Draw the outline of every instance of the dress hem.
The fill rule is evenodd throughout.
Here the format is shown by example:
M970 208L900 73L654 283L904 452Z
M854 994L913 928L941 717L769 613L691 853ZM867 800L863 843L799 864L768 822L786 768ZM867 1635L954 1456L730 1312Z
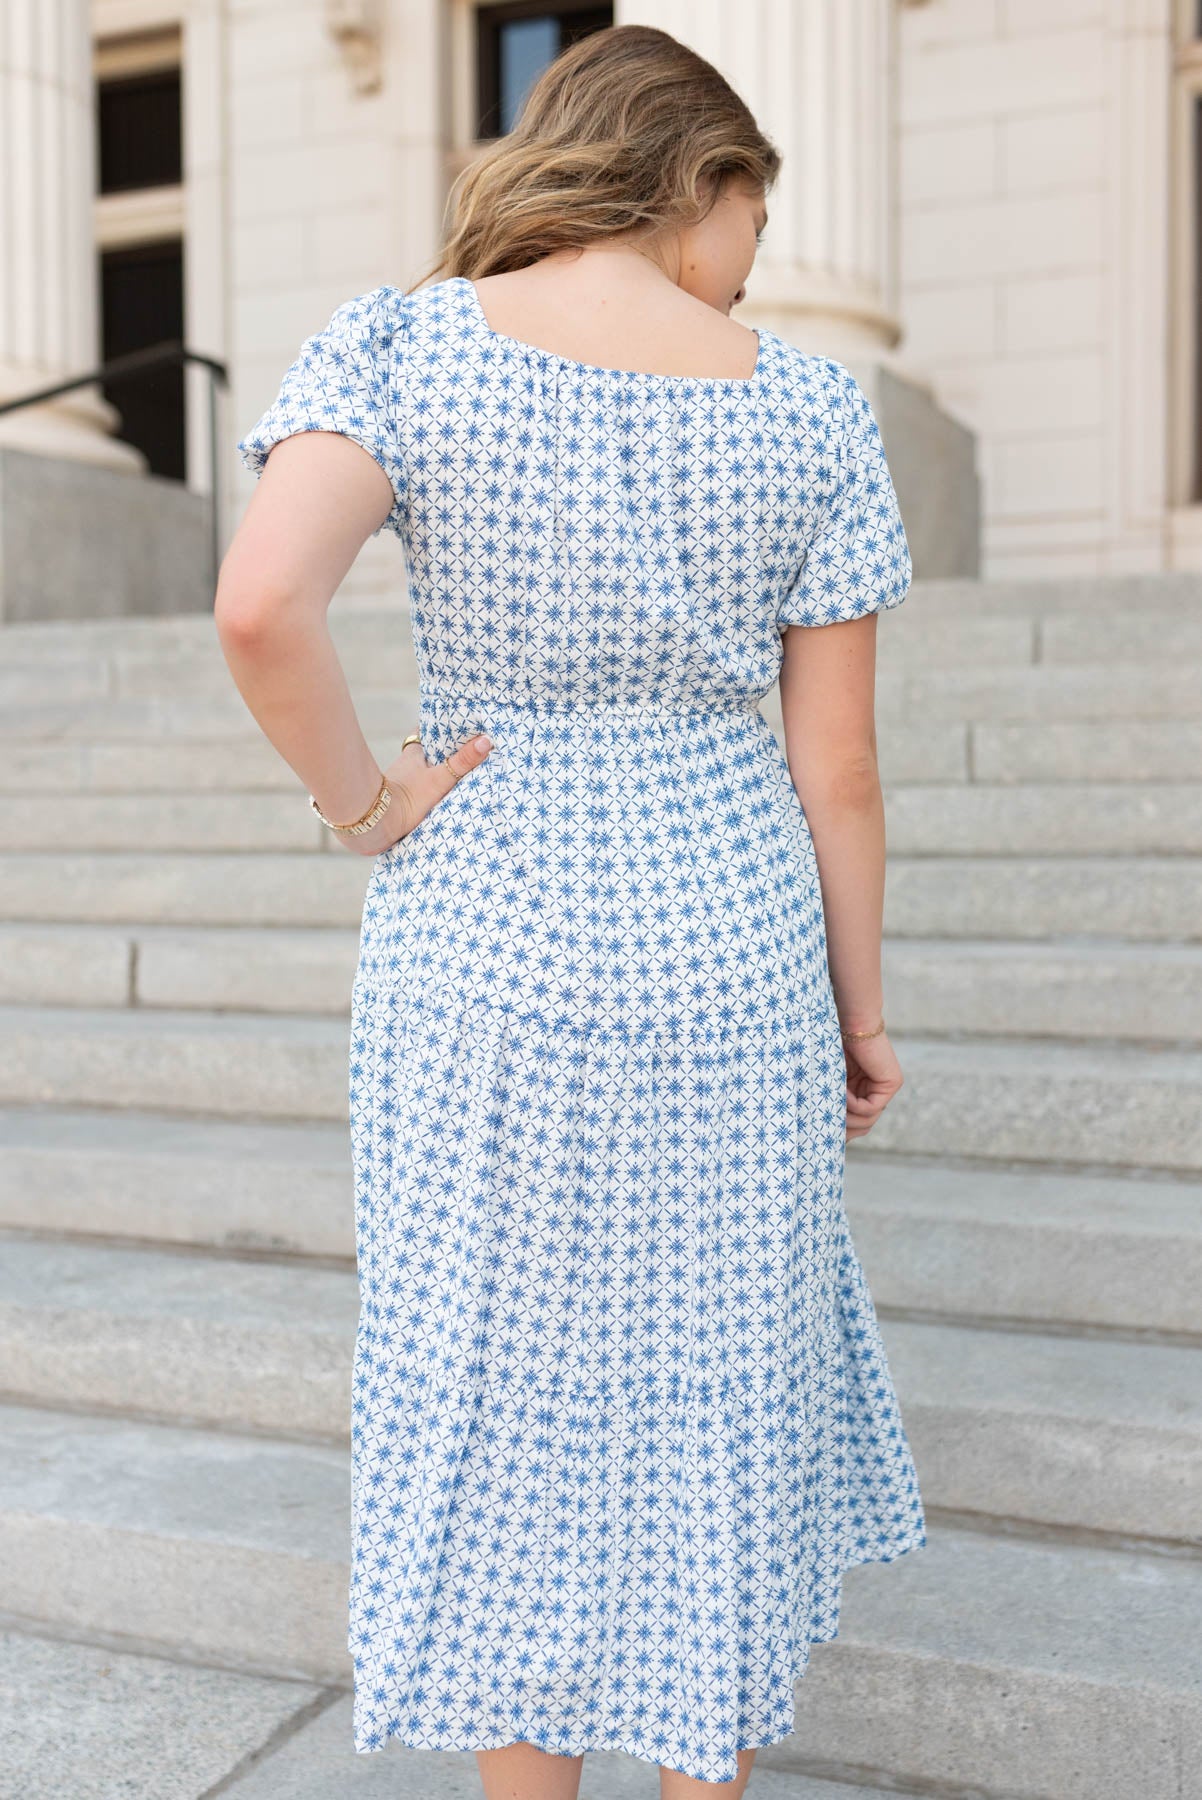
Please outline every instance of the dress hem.
M701 1774L694 1768L682 1768L653 1754L647 1747L634 1748L634 1740L615 1742L602 1731L590 1733L586 1742L567 1747L523 1735L517 1725L512 1733L495 1742L477 1743L419 1741L401 1731L390 1732L375 1744L353 1744L356 1755L379 1754L394 1740L404 1748L449 1753L463 1753L505 1748L522 1741L551 1754L571 1757L588 1754L608 1754L615 1750L696 1780L720 1784L736 1778L737 1766L727 1775L712 1776ZM825 1635L805 1638L800 1659L796 1661L788 1683L788 1718L778 1731L753 1743L737 1743L733 1748L736 1756L742 1750L769 1748L796 1734L796 1683L803 1679L810 1663L810 1651L815 1644L838 1640L842 1599L841 1593L834 1613L834 1629ZM840 1564L837 1579L840 1583L849 1569L874 1563L887 1564L929 1544L926 1527L886 1549L853 1556Z

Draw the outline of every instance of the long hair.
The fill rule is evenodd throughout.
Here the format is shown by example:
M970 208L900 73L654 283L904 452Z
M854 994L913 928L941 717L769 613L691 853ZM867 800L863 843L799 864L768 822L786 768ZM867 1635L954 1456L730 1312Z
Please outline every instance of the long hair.
M682 228L702 220L731 177L768 191L780 171L781 153L757 127L751 112L713 65L668 33L655 27L628 23L587 34L561 52L532 84L515 127L460 172L447 199L451 226L439 258L416 286L441 275L473 278L520 269L559 250L581 247L617 234Z

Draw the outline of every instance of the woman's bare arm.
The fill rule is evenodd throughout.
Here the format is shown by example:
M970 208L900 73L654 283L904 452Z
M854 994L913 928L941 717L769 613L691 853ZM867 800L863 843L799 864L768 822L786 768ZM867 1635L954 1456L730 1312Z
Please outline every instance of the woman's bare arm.
M337 432L307 431L281 440L271 452L221 565L214 607L216 630L233 679L259 726L330 819L353 820L368 810L379 789L382 772L363 734L328 626L329 604L368 536L386 519L396 499L385 470L358 444ZM370 832L337 840L363 855L377 854L410 828L488 751L464 747L440 764L427 764L420 746L412 745L384 772L395 785L393 803Z
M885 876L885 821L877 758L875 720L876 612L819 627L792 625L784 629L780 683L787 761L809 824L820 875L830 972L842 1029L872 1032L882 1019L883 1003L881 956ZM866 1131L903 1080L888 1040L879 1037L863 1047L845 1044L849 1070L849 1136Z

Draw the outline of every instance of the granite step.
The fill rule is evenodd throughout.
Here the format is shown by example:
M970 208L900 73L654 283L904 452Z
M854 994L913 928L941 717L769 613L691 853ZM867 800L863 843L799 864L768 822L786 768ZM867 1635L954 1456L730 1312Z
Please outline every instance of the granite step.
M863 1565L845 1573L838 1640L815 1647L797 1689L796 1730L784 1743L761 1750L756 1764L779 1775L839 1775L872 1785L981 1795L996 1800L1130 1800L1135 1793L1184 1799L1202 1724L1202 1670L1195 1652L1202 1605L1202 1563L1174 1557L963 1531L935 1524L927 1544L887 1565ZM350 1678L344 1626L350 1528L346 1452L337 1448L12 1406L0 1411L0 1608L78 1635L102 1631L137 1639L142 1649L217 1663L241 1673L347 1686Z
M0 1107L0 1226L10 1229L234 1251L352 1261L355 1253L352 1161L348 1123L305 1120L245 1121L133 1108L109 1109L31 1106Z
M292 1800L304 1790L286 1785L298 1737L346 1753L346 1738L306 1734L344 1694L312 1683L255 1676L124 1647L47 1634L15 1621L0 1621L0 1705L7 1723L0 1727L0 1793L25 1800L203 1800L245 1769L269 1780L256 1791L275 1800ZM334 1777L337 1765L331 1756L325 1773ZM337 1761L354 1761L353 1748Z
M1173 1044L1075 1044L1028 1038L993 1039L965 1033L944 1038L907 1034L893 1038L906 1083L869 1135L849 1146L849 1156L900 1153L1081 1166L1174 1171L1195 1176L1202 1172L1202 1053Z
M949 1033L966 1031L1001 1036L1130 1039L1172 1039L1189 1044L1202 1043L1202 944L1129 944L1109 938L1078 938L1041 944L947 937L886 939L881 950L891 1029L904 1033Z
M886 653L878 657L876 692L878 719L921 719L929 725L954 720L1045 724L1049 721L1196 720L1202 712L1202 700L1194 662L1177 666L1138 662L1117 669L1095 664L1080 667L1040 664L1025 668L993 668L987 665L911 669L895 665Z
M7 1397L97 1414L158 1418L189 1425L270 1433L274 1436L350 1443L351 1371L359 1308L358 1282L354 1270L163 1248L92 1244L37 1237L0 1237L0 1389Z
M979 723L968 727L967 773L974 782L1013 784L1060 781L1109 783L1176 782L1202 768L1202 724L1185 720L1118 719L1107 721L1051 721L1017 724ZM893 778L918 779L917 746L904 769L882 747L881 765Z
M1039 613L994 603L984 591L956 606L930 606L928 596L916 588L905 613L881 618L879 652L898 663L921 667L981 664L990 667L1057 661L1074 665L1197 661L1202 643L1202 618L1198 604L1184 604L1167 594L1134 608L1095 609L1086 605ZM55 633L50 622L5 630L6 670L19 672L27 691L41 676L69 665L89 672L111 695L136 694L161 685L192 694L232 682L212 615L178 615L158 621L105 621L72 622ZM332 608L328 623L341 661L353 680L382 662L402 680L417 669L406 610Z
M1045 617L1035 625L1034 660L1042 664L1081 667L1096 665L1120 667L1127 661L1144 664L1162 660L1170 662L1180 660L1198 667L1202 660L1202 608L1196 603L1188 606L1150 606L1145 609L1093 614L1083 609ZM1007 621L1014 626L1014 616ZM929 619L922 622L929 629Z
M1202 779L1175 783L931 783L906 786L884 783L891 855L1035 856L1054 850L1057 855L1202 855ZM8 851L238 851L286 850L349 854L316 819L299 784L294 792L150 794L62 794L49 811L41 794L0 794L0 831Z
M1102 575L1007 578L915 578L903 613L885 616L884 625L894 628L904 619L932 620L944 625L964 618L1042 620L1079 619L1085 627L1146 617L1159 612L1187 618L1202 611L1202 575L1189 571L1156 571ZM166 643L194 652L218 643L212 609L163 616L8 622L2 626L3 641L14 657L29 660L58 654L64 642L75 644L86 657ZM352 650L366 641L370 645L407 622L408 598L402 595L396 602L366 604L341 597L329 613L329 627L336 643Z
M261 728L232 684L227 692L198 697L169 693L141 698L79 697L36 701L18 696L0 703L0 741L53 743L62 746L122 745L152 753L176 745L201 747L215 741L241 744L258 756L265 742ZM413 718L417 697L416 684L403 684L386 689L360 688L355 691L356 710L370 743L398 750Z
M120 619L30 623L2 629L4 656L0 677L0 701L52 700L65 691L81 697L140 698L166 693L195 698L221 694L235 687L224 655L212 612L155 619ZM378 685L416 685L418 664L405 610L331 608L327 623L337 652L349 674L375 673ZM1022 630L1022 622L1016 620L1010 629Z
M878 758L884 779L891 783L959 782L1011 785L1031 782L1120 783L1178 782L1202 766L1202 723L1188 720L1056 721L990 724L948 720L933 725L887 717L878 722ZM58 795L70 790L98 797L109 793L297 791L297 776L265 737L249 738L230 729L217 736L146 741L107 737L99 727L94 739L5 736L5 754L0 769L0 793ZM384 767L399 749L398 720L418 715L417 690L401 690L390 704L386 718L370 717L369 742ZM779 707L769 698L761 708L784 749L785 737ZM373 696L362 712L373 715L384 712Z
M1202 852L1202 779L1176 783L1053 783L883 785L890 856L942 855L1031 856L1044 852L1085 857L1122 855L1195 856ZM0 802L0 823L11 803Z
M1039 1039L900 1035L894 1038L907 1083L868 1136L850 1145L851 1156L888 1152L1172 1170L1202 1174L1202 1052L1164 1044L1075 1044ZM218 1013L162 1008L44 1008L0 1005L0 1104L146 1108L208 1114L230 1118L346 1120L350 1025L346 1018L310 1014Z
M1202 1729L1202 1662L1197 1653L1202 1601L1202 1565L1174 1558L934 1528L928 1545L888 1566L852 1568L844 1578L841 1626L837 1641L816 1647L798 1691L796 1731L786 1745L761 1752L756 1763L775 1770L839 1767L863 1780L886 1779L931 1795L1010 1800L1194 1800Z
M892 782L979 782L1009 784L1028 782L1180 782L1183 771L1202 767L1202 724L1189 721L1048 722L1041 725L976 724L948 720L932 726L887 719L878 725L878 758L885 778ZM114 792L297 790L297 776L265 737L252 740L230 734L222 737L143 742L97 737L91 740L7 737L0 772L0 792L56 795L68 789L97 795ZM398 748L396 722L403 714L399 703L387 723L368 737L383 767ZM764 712L784 747L783 722L766 707ZM405 696L403 705L413 714L418 704L416 694Z
M1202 1346L1183 1347L889 1319L881 1325L927 1507L970 1516L976 1521L1102 1533L1202 1554L1202 1523L1197 1500L1202 1487Z
M1101 939L1035 945L948 938L885 940L883 965L892 1031L940 1033L968 1030L1000 1036L1202 1041L1202 945L1136 945ZM0 1004L199 1008L284 1013L346 1013L359 957L359 928L196 926L0 922Z
M4 1404L0 1414L0 1611L83 1635L99 1633L249 1673L349 1685L351 1667L345 1644L350 1532L349 1453L346 1447L73 1413L59 1409Z
M1202 1290L1202 1184L1178 1178L1099 1174L860 1154L865 1140L853 1146L847 1160L846 1202L855 1240L881 1311L1202 1339L1197 1297ZM8 1229L344 1261L354 1258L352 1165L345 1122L237 1121L165 1112L11 1106L0 1109L0 1224Z
M1177 1178L1044 1170L1016 1163L1010 1169L953 1160L858 1155L853 1144L846 1166L845 1202L856 1246L881 1313L945 1317L1163 1337L1202 1345L1202 1183Z
M295 1733L278 1751L222 1792L237 1800L377 1800L479 1800L482 1792L475 1755L471 1752L442 1752L404 1749L393 1739L383 1755L356 1756L351 1749L352 1703L349 1697L340 1697ZM658 1800L660 1785L657 1765L619 1751L586 1752L577 1800ZM903 1790L824 1780L797 1773L783 1773L757 1767L748 1800L897 1800Z
M350 1019L308 1014L287 1016L236 1012L214 1013L173 1009L0 1007L0 1104L141 1108L240 1119L348 1122L347 1089L351 1036Z
M275 1261L29 1237L4 1240L0 1277L0 1366L5 1394L28 1403L337 1442L350 1441L350 1371L360 1303L354 1272ZM1195 1498L1202 1475L1202 1349L890 1319L882 1327L928 1506L1003 1521L1085 1529L1202 1550Z
M380 1755L358 1755L353 1746L352 1699L343 1689L237 1673L221 1668L0 1624L0 1688L7 1716L22 1726L5 1731L2 1748L4 1777L20 1800L136 1800L206 1800L217 1794L247 1800L480 1800L481 1788L474 1752L409 1749L394 1738ZM656 1766L619 1751L586 1753L578 1800L655 1800L660 1788ZM899 1792L757 1770L754 1792L768 1800L894 1800Z
M0 920L122 923L150 918L162 925L358 926L374 860L345 852L61 851L0 853ZM1132 942L1202 941L1202 857L904 856L890 852L886 890L886 933L888 938L987 938L991 941L1107 937Z
M284 850L345 856L350 854L316 818L299 786L292 792L153 794L61 794L49 810L40 794L0 795L0 833L9 851L90 850L191 851Z
M18 921L122 923L150 919L163 926L280 927L360 927L364 898L375 860L349 852L314 852L73 851L0 854L0 919Z
M197 646L167 642L118 647L90 656L82 653L80 645L64 643L57 652L49 645L40 653L28 654L23 646L12 645L4 638L5 659L0 668L0 705L35 706L70 700L91 703L101 700L116 702L161 699L172 696L193 701L220 700L237 687L211 632L213 642ZM340 653L340 661L353 688L368 685L381 689L417 686L418 675L414 648L396 620L376 645Z
M1190 611L1202 610L1202 574L1189 571L1153 572L1098 575L915 579L908 600L932 617L958 616L966 607L983 613L1041 619L1078 614L1090 619L1160 608Z
M264 736L248 741L229 735L189 740L179 737L161 743L100 737L89 740L70 739L6 738L0 776L0 792L16 795L34 793L55 797L68 790L89 794L97 804L113 794L188 793L219 792L228 794L267 791L296 794L299 786L296 774Z
M152 924L110 925L0 923L0 1002L24 1005L222 1009L252 1012L346 1014L359 956L359 930L333 927L208 927L189 929Z
M0 793L57 795L70 789L100 797L108 793L298 791L297 776L265 737L250 739L231 730L209 738L176 736L157 741L105 736L100 725L93 739L6 736L0 772ZM934 727L892 720L880 725L877 738L881 765L897 780L967 781L972 777L971 727L953 720ZM1180 738L1193 727L1179 721L1173 746L1150 740L1130 765L1118 762L1115 779L1181 779ZM390 703L387 719L373 720L365 735L383 767L400 749L400 720L417 718L419 702L416 692L401 691ZM1031 773L1041 779L1055 778L1058 768L1072 779L1093 779L1090 742L1064 741L1045 762L1035 762ZM359 715L381 711L374 697ZM783 746L783 723L769 719ZM1129 729L1149 731L1145 721ZM1091 734L1096 728L1086 725L1078 729Z
M1202 860L1194 856L1068 856L1051 853L1026 856L988 855L902 855L889 848L885 901L885 929L889 938L968 937L999 941L1109 937L1133 942L1202 940ZM9 880L0 858L0 905L4 905Z
M1195 664L1132 663L1122 668L1060 665L900 667L884 648L878 658L875 699L878 724L884 730L912 730L916 719L930 732L967 724L1024 725L1040 732L1053 721L1059 725L1137 722L1159 727L1177 722L1193 725L1202 717L1202 701ZM86 666L71 681L66 670L56 671L53 693L42 699L31 698L20 677L0 700L0 738L24 742L164 744L229 738L249 744L263 742L262 731L229 678L212 693L191 694L166 686L163 692L128 697L96 692ZM356 708L369 742L397 746L415 718L417 679L384 682L373 667L364 681L351 683ZM779 687L768 688L760 707L775 730L780 722Z

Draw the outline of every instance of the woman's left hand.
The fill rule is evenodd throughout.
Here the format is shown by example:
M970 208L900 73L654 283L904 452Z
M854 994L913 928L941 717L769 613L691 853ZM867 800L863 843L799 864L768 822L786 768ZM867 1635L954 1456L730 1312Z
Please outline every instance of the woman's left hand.
M484 761L492 748L491 741L484 736L472 736L441 763L429 763L420 742L409 743L383 773L393 796L391 803L370 831L353 836L337 833L339 841L360 855L375 856L397 843L448 794L461 778Z

